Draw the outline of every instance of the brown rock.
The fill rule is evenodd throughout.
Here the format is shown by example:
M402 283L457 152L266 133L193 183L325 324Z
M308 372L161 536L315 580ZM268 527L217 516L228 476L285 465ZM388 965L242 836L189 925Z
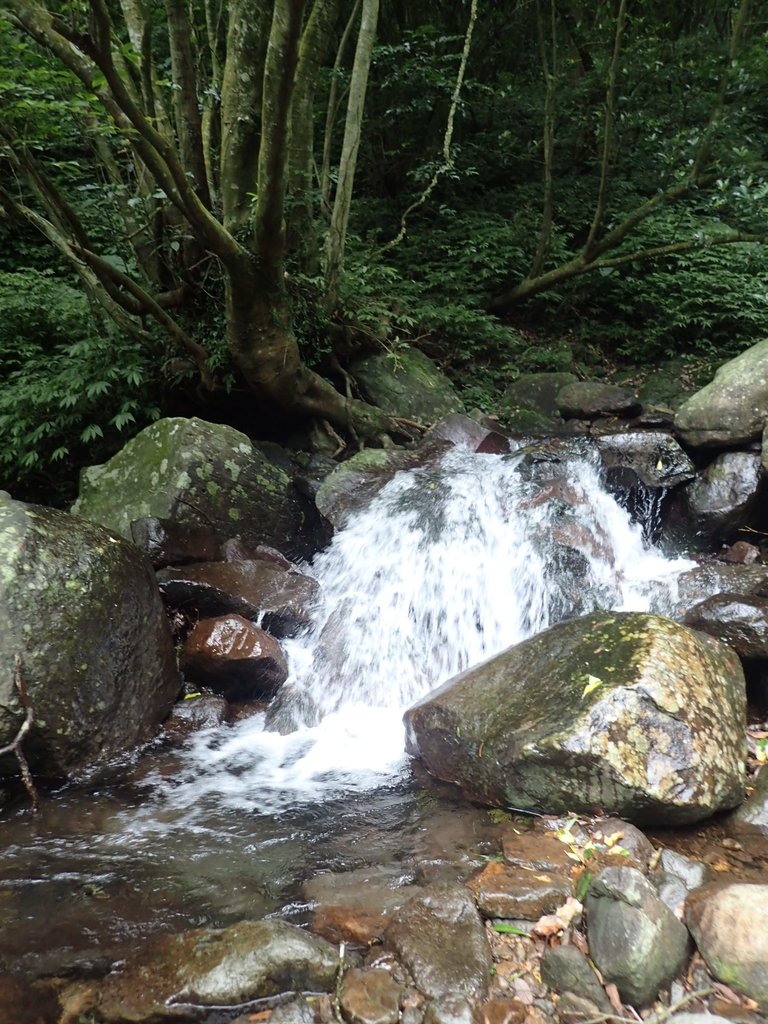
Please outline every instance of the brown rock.
M166 739L175 745L180 745L195 731L219 725L226 719L228 703L222 696L211 693L204 693L199 695L194 695L177 703L164 724L163 729Z
M563 844L552 834L535 831L520 834L512 827L507 827L502 834L502 844L505 861L508 865L538 871L557 871L570 872L574 862L568 857L568 846Z
M511 867L497 861L492 861L471 876L465 884L475 895L478 908L483 916L489 918L511 918L537 921L542 915L553 912L572 894L572 888L569 878L560 874L543 872L524 867Z
M33 984L22 979L6 975L0 975L0 1024L54 1024L59 1020L61 1008L55 994L44 984Z
M381 940L389 922L388 915L363 911L357 911L350 907L341 905L324 905L317 908L313 915L311 928L313 932L334 943L347 942L363 945L368 945Z
M206 685L232 699L239 699L273 695L288 676L287 662L279 644L272 636L239 615L231 614L212 619L204 619L195 626L185 643L181 658L181 669L190 680Z
M388 971L380 969L367 970L352 968L345 974L339 1000L343 1015L350 1024L396 1024L399 1017L399 1005L401 988L394 980Z
M527 1016L527 1007L517 999L499 999L489 999L478 1008L482 1024L524 1024Z
M190 563L214 561L219 558L220 542L216 533L208 526L190 523L182 523L172 519L146 516L131 522L130 529L133 541L147 556L155 568L162 568L171 565L185 565Z

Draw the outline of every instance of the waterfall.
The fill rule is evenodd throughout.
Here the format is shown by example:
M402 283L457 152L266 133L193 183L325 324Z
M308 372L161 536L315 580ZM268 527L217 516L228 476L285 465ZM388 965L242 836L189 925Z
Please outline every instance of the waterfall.
M350 788L365 788L398 775L404 765L401 713L413 701L457 673L563 619L600 609L668 611L674 603L676 574L691 563L669 560L645 541L642 530L603 485L596 455L584 448L565 464L559 459L531 463L524 455L476 455L454 449L430 466L399 473L335 537L307 570L320 581L321 595L308 633L285 644L292 674L267 715L199 734L185 754L184 765L167 796L190 807L206 797L245 808L321 796Z

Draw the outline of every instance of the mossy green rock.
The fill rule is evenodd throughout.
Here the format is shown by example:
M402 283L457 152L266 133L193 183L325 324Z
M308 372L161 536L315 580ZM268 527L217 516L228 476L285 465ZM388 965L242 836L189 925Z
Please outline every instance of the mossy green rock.
M743 799L746 707L745 684L739 659L726 645L659 616L640 613L595 613L553 627L452 679L406 711L407 749L440 779L458 784L469 796L493 804L551 812L603 810L640 823L669 824L693 822L738 804Z
M33 773L54 777L66 776L75 769L123 751L149 738L169 711L180 686L170 633L151 566L132 544L98 526L60 511L0 498L0 745L11 743L25 717L15 673L15 658L20 656L22 675L35 721L22 746ZM18 768L10 754L2 760L3 771L14 775Z
M563 372L522 374L507 387L499 402L497 410L501 424L513 432L542 431L551 430L560 418L555 396L562 388L578 379L574 374Z
M196 418L166 418L151 425L137 435L105 465L86 468L81 477L80 494L71 511L106 526L129 538L131 521L149 516L212 527L222 540L239 535L248 545L265 543L293 555L304 554L302 542L298 538L307 510L286 473L270 462L245 434L225 425L215 424Z
M745 443L759 438L768 419L768 338L751 347L719 368L712 381L681 405L675 417L675 430L685 443L692 446L711 446L726 447Z
M454 412L464 412L464 406L454 389L453 385L431 359L417 349L402 346L397 352L367 356L355 362L351 369L366 399L388 414L413 420L429 425Z

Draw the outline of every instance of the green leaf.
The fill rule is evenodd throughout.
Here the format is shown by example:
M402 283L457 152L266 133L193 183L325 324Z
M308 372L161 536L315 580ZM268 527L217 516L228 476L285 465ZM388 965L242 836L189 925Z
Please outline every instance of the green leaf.
M502 921L494 921L492 925L495 932L502 934L510 934L525 937L530 937L530 932L510 923Z

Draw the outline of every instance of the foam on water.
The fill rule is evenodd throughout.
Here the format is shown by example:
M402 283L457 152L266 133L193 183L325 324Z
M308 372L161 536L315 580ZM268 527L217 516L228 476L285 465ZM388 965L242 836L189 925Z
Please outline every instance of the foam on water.
M188 813L215 804L246 809L278 808L287 801L317 800L347 789L365 789L398 776L404 767L402 709L459 672L569 616L601 608L667 611L674 603L676 574L691 563L668 560L644 542L641 530L602 485L595 461L586 454L548 480L526 478L516 456L472 455L453 450L433 466L398 474L334 539L308 570L320 581L322 594L307 635L284 643L292 673L265 722L263 716L199 734L191 744L172 785L155 779L162 801Z

